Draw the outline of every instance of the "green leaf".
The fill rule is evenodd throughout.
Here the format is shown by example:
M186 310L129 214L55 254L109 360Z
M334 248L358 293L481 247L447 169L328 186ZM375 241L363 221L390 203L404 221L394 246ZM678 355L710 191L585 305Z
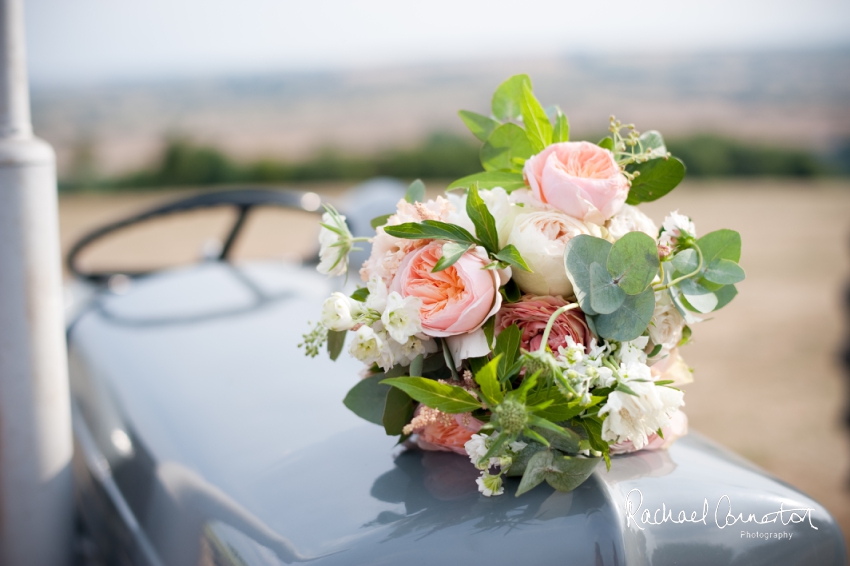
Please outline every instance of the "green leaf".
M574 453L579 450L580 437L574 431L561 427L538 415L530 415L528 418L531 425L554 447L564 451Z
M477 186L474 184L469 187L467 192L466 207L467 214L475 227L476 235L488 252L495 253L499 248L499 239L495 220L482 199L479 194Z
M386 224L389 218L393 214L386 214L373 218L370 223L372 228L375 229Z
M494 258L524 271L532 272L531 270L522 257L519 251L511 244L509 244L497 253L493 254Z
M534 455L547 449L542 445L535 442L529 442L525 448L514 458L512 463L506 474L509 477L513 477L522 476L526 470L529 462Z
M737 288L733 285L726 285L714 293L718 298L718 303L714 309L715 311L720 309L727 305L737 294Z
M419 354L412 360L409 366L408 370L409 376L422 376L423 374L424 358L423 354Z
M461 119L474 136L484 143L487 139L494 129L500 125L499 122L488 117L470 111L460 110L458 113Z
M650 288L640 294L627 296L619 309L610 314L603 314L596 316L594 322L596 330L601 337L619 341L630 341L640 336L646 329L651 320L655 304L654 291Z
M360 287L351 294L351 298L356 301L361 302L365 302L369 295L369 289L366 287Z
M498 171L485 171L464 177L455 181L448 186L447 191L459 188L468 188L474 183L478 183L479 189L491 189L497 187L501 187L508 193L526 186L522 173L518 173Z
M413 416L415 409L414 403L412 399L408 394L401 390L396 388L390 388L387 394L382 417L382 423L388 436L396 436L402 434L404 426L410 422Z
M519 301L522 297L522 293L514 279L510 279L500 290L505 300L509 303L515 303Z
M606 268L623 291L629 295L637 295L647 289L658 272L660 264L657 247L655 240L643 232L627 232L622 238L615 242L608 256Z
M587 418L583 418L579 421L581 425L587 433L590 445L593 450L607 454L609 450L609 445L602 437L602 421L597 417L589 417Z
M481 408L481 403L461 387L440 383L434 380L418 377L399 377L395 378L385 379L381 382L401 389L417 401L429 407L451 414L469 412Z
M546 482L555 489L562 492L568 492L574 490L588 479L600 462L600 458L595 458L573 457L556 453L553 457L550 469L545 475Z
M515 362L519 356L522 334L522 332L515 323L502 331L496 338L496 343L493 351L494 355L499 357L499 362L497 370L497 376L501 378L502 376L506 375L507 371Z
M536 152L539 152L552 143L553 129L548 117L542 106L533 94L529 81L522 85L521 111L528 138Z
M707 267L703 274L704 278L711 282L725 285L739 283L745 279L745 272L738 264L730 260L719 258L721 259L714 259Z
M477 240L470 233L460 226L455 225L433 220L425 220L419 223L405 223L398 225L385 227L384 231L388 234L395 237L406 239L435 239L451 241L463 244L474 245L478 244Z
M501 355L497 356L476 373L474 377L477 384L479 385L481 393L490 408L494 407L503 401L504 395L497 377L497 369L500 363Z
M689 248L674 255L671 261L673 266L676 271L684 275L695 272L699 265L699 260L697 252L693 249Z
M704 265L708 265L716 259L725 259L736 263L740 263L741 249L741 238L739 233L733 230L725 229L721 229L707 234L697 240L697 244L702 252Z
M467 244L462 244L450 241L442 245L442 254L432 270L432 272L438 272L446 269L458 261L473 245Z
M415 179L408 188L404 199L409 203L424 202L426 189L424 183L419 179Z
M652 158L664 158L667 154L667 150L662 136L659 131L651 130L645 132L639 136L638 140L643 151L650 150Z
M330 359L335 361L339 356L344 346L347 333L347 331L338 331L328 330L327 350L329 354Z
M382 372L359 381L347 394L343 401L345 406L360 417L375 424L382 425L384 408L387 395L391 387L380 382L387 377Z
M526 133L519 125L508 123L497 128L490 136L481 149L480 155L483 168L487 171L503 171L521 173L523 167L516 163L515 158L523 161L535 153Z
M569 125L567 117L558 108L555 119L555 124L553 132L553 143L568 142L569 140Z
M608 137L603 137L597 144L598 146L610 151L614 151L614 142L612 138Z
M644 202L650 202L658 199L672 191L683 179L685 175L685 167L681 160L674 157L653 159L642 163L635 164L630 167L632 173L639 173L632 183L626 203L634 205Z
M532 489L544 481L548 470L553 467L553 462L554 456L551 450L541 450L533 455L529 460L527 464L518 488L516 494L517 497Z
M626 294L617 284L612 278L605 267L596 262L592 262L590 272L590 303L592 308L596 313L603 314L609 314L617 310L624 302Z
M493 315L485 321L484 325L482 326L488 346L492 347L494 339L496 317Z
M511 77L498 86L492 98L492 113L498 119L503 121L517 119L521 116L521 105L523 93L523 86L527 83L530 87L531 81L527 74L519 74Z
M596 314L591 305L590 296L591 277L590 270L591 264L595 262L605 266L612 244L606 240L587 235L578 235L567 242L564 253L567 275L571 282L577 299L583 312L590 314Z
M716 294L692 279L685 279L676 285L682 293L685 306L691 310L705 314L713 311L717 306L719 300Z

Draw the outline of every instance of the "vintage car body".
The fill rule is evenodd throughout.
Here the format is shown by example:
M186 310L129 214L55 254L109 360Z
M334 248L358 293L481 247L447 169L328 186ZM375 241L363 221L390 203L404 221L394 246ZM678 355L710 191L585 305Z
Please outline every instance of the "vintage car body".
M314 320L333 283L308 267L278 263L236 265L215 261L140 277L118 293L102 287L78 311L68 329L76 452L74 464L81 521L108 563L171 566L205 564L276 564L308 561L316 565L418 564L737 565L841 565L847 563L842 533L822 505L694 432L668 450L615 457L609 473L601 466L587 482L571 493L557 493L545 484L516 499L517 480L509 479L505 496L486 498L475 489L476 471L464 456L402 449L381 428L361 420L344 407L341 399L358 378L361 365L343 355L338 362L306 358L297 347L308 320ZM739 514L775 522L729 524ZM640 520L647 509L654 524ZM762 538L767 532L783 538Z

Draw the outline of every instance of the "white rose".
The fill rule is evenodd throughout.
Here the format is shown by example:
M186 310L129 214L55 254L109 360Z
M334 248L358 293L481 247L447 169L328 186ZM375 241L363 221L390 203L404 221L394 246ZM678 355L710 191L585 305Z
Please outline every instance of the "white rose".
M658 229L653 221L636 207L631 205L625 204L620 211L611 218L607 224L609 233L615 240L619 239L627 233L635 231L643 232L653 238L653 240L658 239Z
M590 225L557 211L543 210L517 215L507 242L515 246L532 271L528 272L518 269L513 269L513 278L524 292L539 295L559 295L565 297L572 295L573 290L564 265L564 252L567 241L580 234L600 235L598 227Z
M663 291L655 293L656 300L654 313L648 328L650 338L654 344L662 346L662 351L666 353L676 347L682 338L682 332L685 325L685 321L674 304L669 292Z
M351 329L354 324L354 320L361 312L362 308L360 304L340 292L334 292L331 296L326 299L323 304L321 318L321 323L330 330L337 331L346 331Z

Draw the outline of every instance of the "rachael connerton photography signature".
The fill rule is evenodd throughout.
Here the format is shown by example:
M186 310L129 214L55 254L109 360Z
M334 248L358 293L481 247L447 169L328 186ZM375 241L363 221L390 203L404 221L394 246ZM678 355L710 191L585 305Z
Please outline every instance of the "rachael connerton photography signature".
M701 514L697 511L693 511L689 514L683 510L676 513L662 502L662 506L652 511L648 509L642 509L644 502L643 495L639 488L634 488L626 495L625 506L627 527L633 522L640 530L644 530L644 525L658 525L666 523L682 524L687 523L701 523L708 526L710 519L710 506L707 498L704 499ZM743 512L733 513L732 501L728 495L722 495L714 508L713 522L720 530L738 523L773 524L780 523L785 526L792 524L801 523L807 520L812 529L819 530L812 522L813 508L784 508L785 503L781 502L778 510L759 516L753 513L745 515Z

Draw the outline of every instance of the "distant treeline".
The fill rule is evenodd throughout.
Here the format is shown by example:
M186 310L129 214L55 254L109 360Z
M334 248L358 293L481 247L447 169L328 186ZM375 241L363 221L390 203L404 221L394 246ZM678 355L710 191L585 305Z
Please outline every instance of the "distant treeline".
M413 149L386 151L373 156L353 156L329 149L321 152L312 158L298 162L264 159L249 163L240 163L216 148L198 145L185 138L174 138L168 142L159 161L149 168L120 178L102 179L87 175L83 178L70 178L59 183L61 189L110 189L239 183L269 183L332 180L356 181L375 176L391 176L406 179L416 178L451 179L458 178L480 170L479 143L451 134L435 134ZM807 177L850 174L850 140L831 155L820 155L802 150L766 146L710 135L699 135L668 142L668 149L687 164L689 177L731 177L750 176Z

